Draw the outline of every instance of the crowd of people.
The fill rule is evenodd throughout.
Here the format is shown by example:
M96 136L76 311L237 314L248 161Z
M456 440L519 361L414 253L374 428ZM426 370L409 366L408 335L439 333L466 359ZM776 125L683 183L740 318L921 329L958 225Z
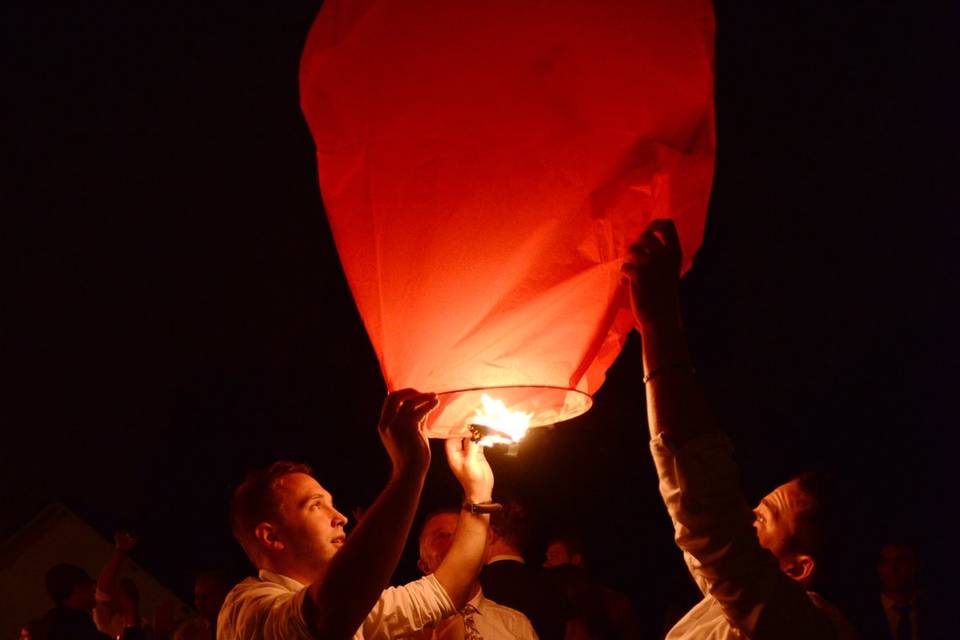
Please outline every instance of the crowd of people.
M671 221L653 221L633 246L623 269L642 346L649 432L649 448L676 543L703 598L660 633L651 633L628 596L599 582L591 573L584 546L574 537L557 534L549 540L543 561L529 557L532 535L529 506L512 501L493 502L494 476L481 447L469 437L445 441L446 462L463 489L463 504L430 512L417 531L421 577L404 585L388 585L412 530L431 456L423 420L438 403L436 395L407 389L391 393L384 403L377 431L393 467L387 485L346 536L347 517L337 510L330 490L320 485L307 465L283 460L250 473L232 495L231 524L234 535L258 573L235 584L216 571L195 576L195 614L182 620L159 610L150 621L142 620L136 584L120 576L125 556L136 544L136 537L120 530L115 537L115 553L95 580L79 567L62 563L46 572L46 587L54 606L47 615L24 626L20 638L34 640L77 638L264 640L307 638L372 640L376 638L570 640L664 637L671 639L771 638L915 640L938 637L937 612L918 585L918 549L903 540L892 541L880 550L877 565L880 591L845 612L818 592L818 582L827 571L831 545L843 544L842 533L831 529L830 478L805 473L772 490L752 509L744 499L729 440L718 427L698 381L683 332L679 309L680 244Z

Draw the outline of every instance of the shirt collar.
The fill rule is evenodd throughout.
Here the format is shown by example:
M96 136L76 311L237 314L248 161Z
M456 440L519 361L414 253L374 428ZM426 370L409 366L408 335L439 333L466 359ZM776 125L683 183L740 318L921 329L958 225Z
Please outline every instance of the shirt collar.
M468 601L464 607L471 606L475 609L477 614L482 615L483 611L483 604L486 600L483 594L482 589L478 589L478 591L476 595Z
M278 584L293 592L297 592L301 590L306 586L295 580L284 575L260 569L258 575L261 581L267 581Z
M491 557L487 563L487 564L491 564L497 561L503 560L507 560L516 561L525 564L525 561L523 557L518 555L504 554L496 555Z

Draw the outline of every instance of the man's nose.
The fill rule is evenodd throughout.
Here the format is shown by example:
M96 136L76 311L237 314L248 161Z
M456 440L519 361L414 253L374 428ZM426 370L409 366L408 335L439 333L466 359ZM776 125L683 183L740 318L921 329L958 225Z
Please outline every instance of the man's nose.
M344 526L348 523L348 518L344 515L338 511L334 509L334 526Z

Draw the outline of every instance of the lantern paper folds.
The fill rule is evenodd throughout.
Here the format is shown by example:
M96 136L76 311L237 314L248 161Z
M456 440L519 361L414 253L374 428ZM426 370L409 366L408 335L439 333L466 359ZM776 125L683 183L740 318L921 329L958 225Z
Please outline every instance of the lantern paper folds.
M390 391L407 387L441 393L441 406L430 415L430 436L447 437L465 433L483 392L532 417L532 427L558 422L586 412L632 326L627 291L618 272L628 247L652 218L672 218L678 226L686 269L701 242L714 165L713 18L710 2L699 0L613 0L440 2L423 0L326 0L312 28L301 60L301 103L316 144L321 194L343 266Z

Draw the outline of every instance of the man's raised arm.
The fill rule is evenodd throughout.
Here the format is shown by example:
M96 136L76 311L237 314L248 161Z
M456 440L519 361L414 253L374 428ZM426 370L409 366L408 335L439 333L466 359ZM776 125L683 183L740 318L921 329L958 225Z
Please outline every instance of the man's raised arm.
M800 584L782 572L775 556L761 546L753 526L754 516L743 497L730 443L721 433L694 372L691 358L683 332L679 309L680 243L672 221L654 220L633 246L622 271L631 280L631 299L638 328L641 332L651 450L659 477L660 492L674 524L675 538L697 583L706 596L715 600L729 624L750 638L834 638L828 619L818 611Z
M326 574L309 586L304 608L305 619L316 637L334 639L351 638L375 604L396 568L410 529L430 462L430 447L424 428L424 418L438 403L435 394L422 394L410 389L391 393L384 402L378 430L392 463L392 473L387 485L330 562Z
M683 333L679 305L679 282L681 262L680 244L674 224L668 220L656 220L651 222L636 243L632 244L630 257L621 269L631 282L631 300L637 326L642 338L642 348L645 376L648 420L651 438L664 433L676 447L694 437L718 429L698 380L693 375L692 359Z
M482 565L482 556L486 546L490 515L462 510L449 551L434 574L458 610L466 605ZM469 439L446 439L445 445L449 466L463 487L465 502L474 504L490 502L494 480L492 471L483 453L483 448Z

